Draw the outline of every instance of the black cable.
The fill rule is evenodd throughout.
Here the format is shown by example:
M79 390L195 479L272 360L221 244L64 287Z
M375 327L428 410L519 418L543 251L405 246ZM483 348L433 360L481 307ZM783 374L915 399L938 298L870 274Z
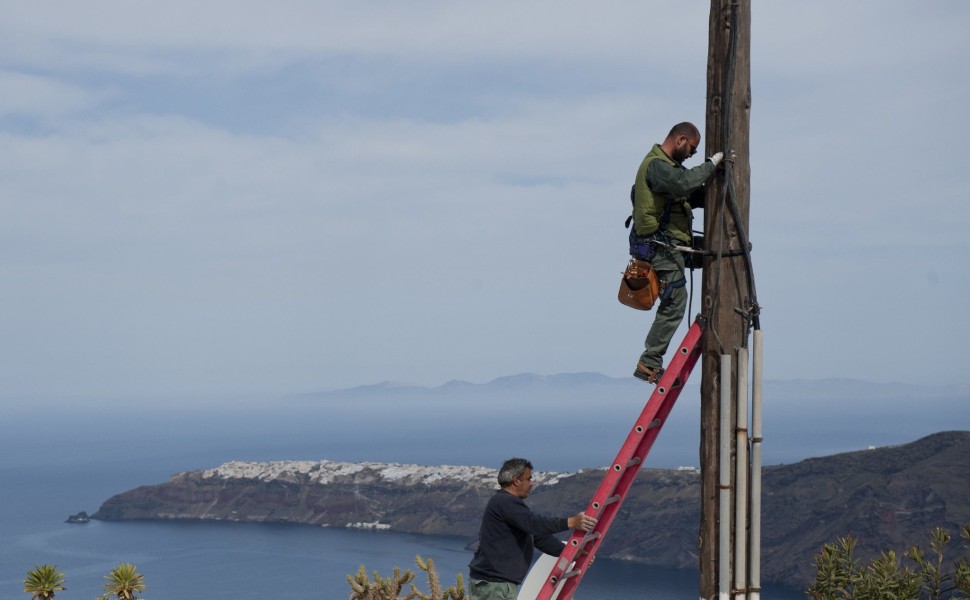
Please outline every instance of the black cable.
M744 262L748 289L752 306L746 314L750 319L750 323L756 330L760 330L760 308L757 302L756 288L749 244L736 201L736 194L733 181L733 162L729 156L724 159L725 186L721 199L722 208L719 221L722 245L717 249L717 268L719 277L723 252L723 247L725 222L724 207L731 211ZM734 2L731 5L731 17L726 74L724 83L722 108L724 116L722 123L722 136L726 153L731 153L731 112L733 83L736 66L738 17L738 3ZM718 301L719 289L715 289L712 299L712 313Z

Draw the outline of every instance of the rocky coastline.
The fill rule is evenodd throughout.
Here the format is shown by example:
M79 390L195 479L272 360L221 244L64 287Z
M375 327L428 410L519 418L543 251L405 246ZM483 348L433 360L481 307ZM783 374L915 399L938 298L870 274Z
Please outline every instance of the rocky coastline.
M299 523L311 526L380 529L423 534L463 536L474 540L483 506L496 489L494 469L484 467L351 463L325 461L231 462L212 469L178 473L165 483L137 488L109 498L91 518L110 521L161 519ZM927 544L929 530L941 526L953 532L970 521L970 431L939 432L910 444L835 455L763 469L762 580L803 587L813 575L812 558L822 545L847 534L859 537L858 556L872 556L883 550ZM696 470L642 469L597 555L675 568L696 568L696 548L700 509L700 476ZM565 516L584 508L604 475L601 469L568 473L536 472L536 485L528 502L535 512Z

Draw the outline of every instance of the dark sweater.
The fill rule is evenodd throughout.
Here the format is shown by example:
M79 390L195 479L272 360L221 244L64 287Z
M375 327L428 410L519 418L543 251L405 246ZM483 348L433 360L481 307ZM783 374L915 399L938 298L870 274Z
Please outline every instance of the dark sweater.
M568 530L567 518L544 517L533 513L522 499L507 491L499 491L489 501L484 512L480 529L478 549L469 565L471 578L495 582L521 583L531 565L533 554L533 546L550 555L557 556L562 553L563 543L551 534Z

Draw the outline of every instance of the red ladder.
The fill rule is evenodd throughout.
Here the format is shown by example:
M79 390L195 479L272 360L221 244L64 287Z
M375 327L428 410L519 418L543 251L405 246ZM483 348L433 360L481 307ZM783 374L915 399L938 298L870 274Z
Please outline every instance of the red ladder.
M663 374L631 431L584 513L598 519L596 526L588 534L575 529L538 593L535 600L570 600L613 520L644 460L660 431L701 353L700 341L705 327L705 319L699 315L693 323L670 364Z

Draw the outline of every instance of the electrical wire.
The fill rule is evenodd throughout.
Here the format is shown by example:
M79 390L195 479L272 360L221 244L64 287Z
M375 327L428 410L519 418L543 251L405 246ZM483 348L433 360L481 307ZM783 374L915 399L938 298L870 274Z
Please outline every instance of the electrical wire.
M724 158L724 169L725 185L720 199L721 205L718 222L721 243L716 252L716 274L719 280L722 259L725 255L723 244L725 239L726 221L725 209L731 212L745 268L745 272L750 302L750 306L739 310L747 321L746 332L751 326L760 331L760 306L758 306L753 267L746 233L736 201L736 192L733 180L733 159L729 156ZM738 17L738 3L734 1L731 5L731 16L726 73L722 95L722 109L724 116L722 123L722 137L726 150L730 154L731 142L733 89L736 66ZM719 301L719 290L717 286L712 295L710 311L712 315ZM734 250L727 255L737 255ZM743 343L747 346L747 334Z

